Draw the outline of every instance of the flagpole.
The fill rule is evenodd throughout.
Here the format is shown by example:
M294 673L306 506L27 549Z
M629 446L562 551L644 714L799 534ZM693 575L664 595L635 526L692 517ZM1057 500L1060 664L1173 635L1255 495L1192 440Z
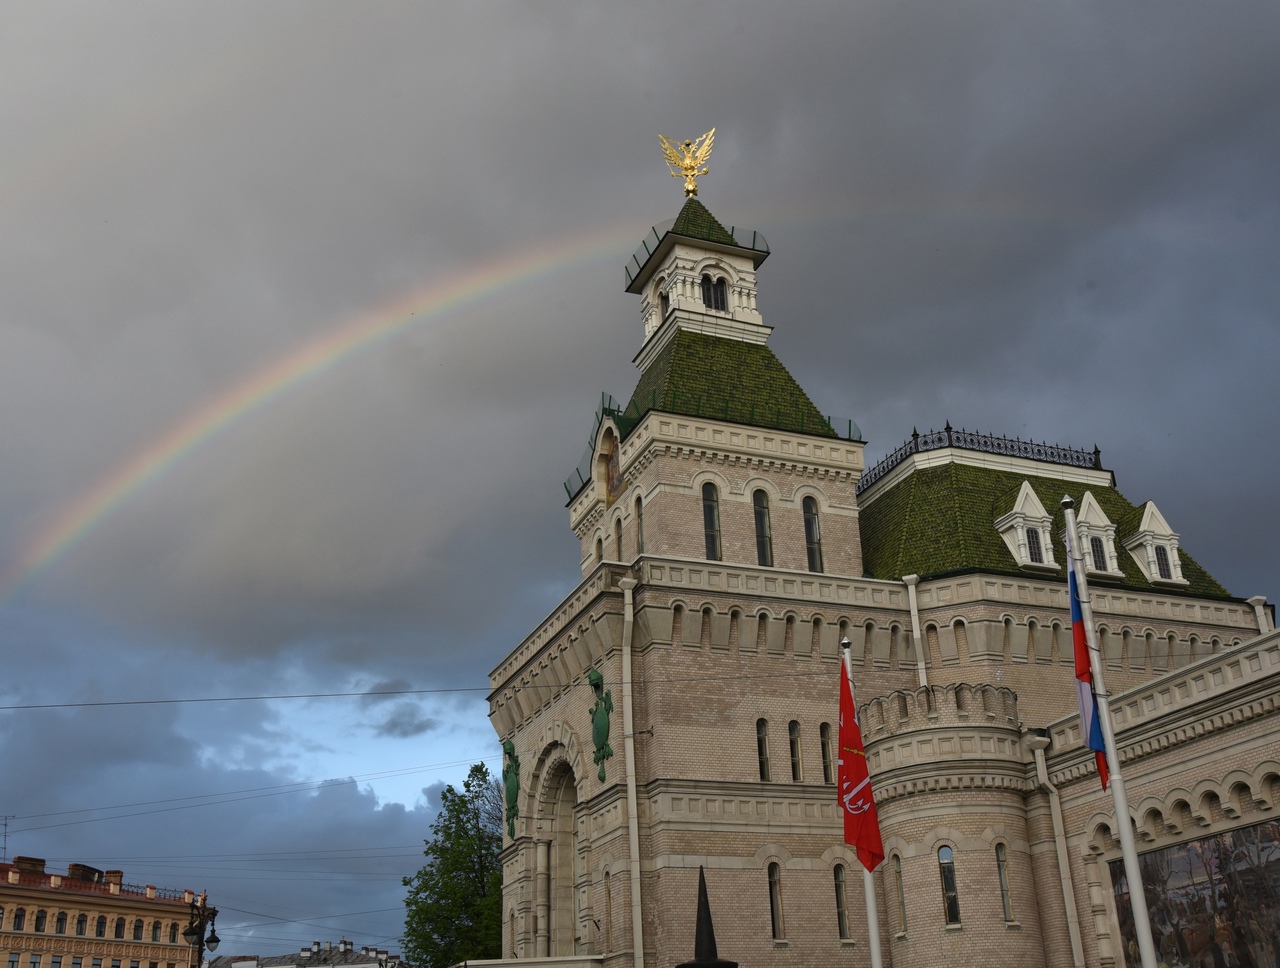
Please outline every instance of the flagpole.
M876 888L873 873L860 863L863 870L864 895L868 927L871 968L882 968L882 957ZM851 642L846 636L842 641L844 673L848 682L851 696L855 697L856 710L856 692L852 675L851 652Z
M1061 502L1065 517L1067 552L1074 575L1084 626L1105 751L1125 873L1129 888L1130 905L1143 968L1157 968L1157 959L1128 803L1109 706L1109 694L1104 686L1102 658L1095 631L1090 597L1079 550L1079 539L1072 497L1064 496Z

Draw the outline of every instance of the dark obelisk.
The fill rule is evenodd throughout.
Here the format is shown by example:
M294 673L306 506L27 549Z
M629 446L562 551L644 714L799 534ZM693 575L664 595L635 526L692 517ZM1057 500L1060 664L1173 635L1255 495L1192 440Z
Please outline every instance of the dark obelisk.
M704 870L700 865L699 872L698 897L695 942L695 952L693 960L681 964L676 968L738 968L738 963L720 959L718 955L706 888Z

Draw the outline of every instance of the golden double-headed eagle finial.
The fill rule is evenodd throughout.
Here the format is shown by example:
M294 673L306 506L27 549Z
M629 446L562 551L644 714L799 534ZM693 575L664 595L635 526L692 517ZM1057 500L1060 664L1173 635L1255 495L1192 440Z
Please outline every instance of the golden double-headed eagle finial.
M666 162L673 177L684 179L684 193L687 198L696 196L698 192L697 177L709 173L706 164L714 144L715 127L696 140L686 140L678 146L659 133L659 136Z

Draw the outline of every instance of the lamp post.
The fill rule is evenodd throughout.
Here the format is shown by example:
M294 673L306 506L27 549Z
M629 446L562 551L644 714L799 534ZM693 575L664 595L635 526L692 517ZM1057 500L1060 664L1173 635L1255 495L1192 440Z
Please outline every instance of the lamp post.
M182 936L195 948L197 955L194 968L202 968L206 948L211 953L215 951L220 943L214 924L218 913L217 909L207 904L207 892L202 892L190 903L189 924ZM205 932L207 926L208 930L207 938Z

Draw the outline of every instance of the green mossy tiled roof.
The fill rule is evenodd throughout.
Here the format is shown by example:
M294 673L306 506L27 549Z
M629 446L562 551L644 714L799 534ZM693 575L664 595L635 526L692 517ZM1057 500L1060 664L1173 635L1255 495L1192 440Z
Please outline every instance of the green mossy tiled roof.
M954 463L914 471L860 511L860 523L864 568L869 575L882 579L898 579L907 574L918 574L923 578L950 573L976 571L1025 576L994 526L995 520L1011 510L1023 480L1027 481L1051 516L1054 559L1063 566L1058 577L1065 581L1066 552L1061 537L1065 527L1060 500L1070 494L1079 510L1085 490L1090 491L1107 517L1117 525L1116 548L1124 580L1090 579L1100 586L1117 584L1136 589L1155 590L1122 545L1140 523L1142 511L1113 488ZM1179 593L1209 598L1230 598L1230 593L1184 551L1179 549L1183 576L1189 584Z
M716 219L704 205L695 198L691 197L686 201L669 232L697 240L735 246L740 245L734 238Z
M828 437L839 436L768 346L683 330L678 331L642 373L631 399L617 420L624 437L646 412L653 410L688 416L702 416L748 425Z

